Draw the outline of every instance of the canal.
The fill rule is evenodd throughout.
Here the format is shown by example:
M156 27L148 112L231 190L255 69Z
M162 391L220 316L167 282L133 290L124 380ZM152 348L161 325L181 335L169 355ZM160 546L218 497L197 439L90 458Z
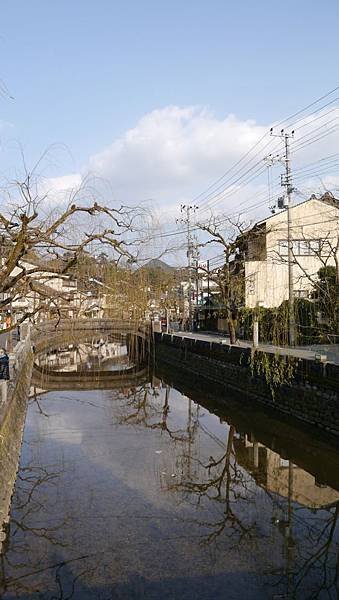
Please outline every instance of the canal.
M116 386L107 379L105 389L98 389L98 365L106 374L124 366L124 350L106 343L64 347L39 358L39 369L44 375L29 401L21 457L4 554L1 558L0 583L3 591L2 598L41 599L195 599L336 598L336 554L338 534L339 471L333 450L311 432L294 430L293 426L253 409L251 413L232 400L207 391L176 379L176 374L151 373L144 380L127 377ZM86 389L72 389L72 375L86 373ZM56 386L57 374L67 374ZM95 373L91 390L89 372Z

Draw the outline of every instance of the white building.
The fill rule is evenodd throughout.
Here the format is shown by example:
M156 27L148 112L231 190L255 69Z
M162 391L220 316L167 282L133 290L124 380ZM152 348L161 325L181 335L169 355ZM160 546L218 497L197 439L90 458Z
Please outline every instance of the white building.
M309 297L320 267L338 264L338 247L339 201L327 193L318 200L313 195L309 200L290 207L292 248L293 256L293 281L294 297ZM280 305L283 301L288 299L288 245L287 210L283 210L259 222L240 239L244 240L243 254L245 271L245 307L253 308L257 305L268 307L275 307Z
M63 317L70 318L74 318L80 316L86 316L95 314L101 310L98 304L98 299L88 295L88 293L81 292L78 288L77 280L73 277L67 274L55 274L47 270L37 262L20 261L19 265L15 267L10 276L14 277L26 272L22 289L16 293L9 307L16 315L19 318L26 313L34 313L40 302L44 297L49 300L49 314L39 312L36 318L44 318L53 316L53 312L59 310ZM31 286L26 285L29 280L31 282Z

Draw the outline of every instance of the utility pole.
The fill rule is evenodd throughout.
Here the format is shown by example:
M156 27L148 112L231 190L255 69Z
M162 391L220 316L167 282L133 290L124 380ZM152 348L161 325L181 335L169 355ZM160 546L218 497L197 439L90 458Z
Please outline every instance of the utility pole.
M292 230L291 215L290 211L292 203L292 194L293 190L291 170L290 151L289 145L290 139L294 137L294 131L287 133L282 129L279 135L274 136L283 138L285 150L284 160L285 168L285 174L281 179L281 185L286 188L286 202L284 202L284 206L287 210L287 234L288 256L288 295L289 317L289 344L294 347L295 343L295 327L294 304L293 275L293 247ZM273 129L269 132L273 135Z
M276 206L273 204L272 191L272 185L271 170L272 168L279 159L279 155L275 155L269 154L268 156L264 157L264 161L267 167L267 182L268 188L269 208L270 210L274 215Z
M207 288L208 302L208 306L209 308L210 300L210 262L208 258L207 263Z
M188 321L189 331L192 331L193 318L192 307L192 267L193 245L192 237L191 232L191 213L196 211L198 207L194 205L181 205L180 209L183 216L179 219L176 220L187 225L187 259L188 281L188 303L189 307L188 316Z
M199 300L199 253L197 237L195 236L194 235L193 252L193 257L195 262L196 272L196 303L195 301L196 309L196 322L198 322Z

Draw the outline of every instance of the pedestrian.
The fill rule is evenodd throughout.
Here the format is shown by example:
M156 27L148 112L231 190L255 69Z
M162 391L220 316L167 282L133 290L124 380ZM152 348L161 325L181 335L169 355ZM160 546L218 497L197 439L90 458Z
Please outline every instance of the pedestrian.
M0 348L0 379L7 380L9 380L9 358L7 353L5 349L4 348Z

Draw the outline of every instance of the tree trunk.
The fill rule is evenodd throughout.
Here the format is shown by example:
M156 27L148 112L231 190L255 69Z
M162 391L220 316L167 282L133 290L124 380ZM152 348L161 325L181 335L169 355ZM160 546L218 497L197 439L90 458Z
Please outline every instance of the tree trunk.
M237 340L236 335L236 331L234 322L231 316L228 319L228 326L230 338L230 342L231 344L235 344Z

